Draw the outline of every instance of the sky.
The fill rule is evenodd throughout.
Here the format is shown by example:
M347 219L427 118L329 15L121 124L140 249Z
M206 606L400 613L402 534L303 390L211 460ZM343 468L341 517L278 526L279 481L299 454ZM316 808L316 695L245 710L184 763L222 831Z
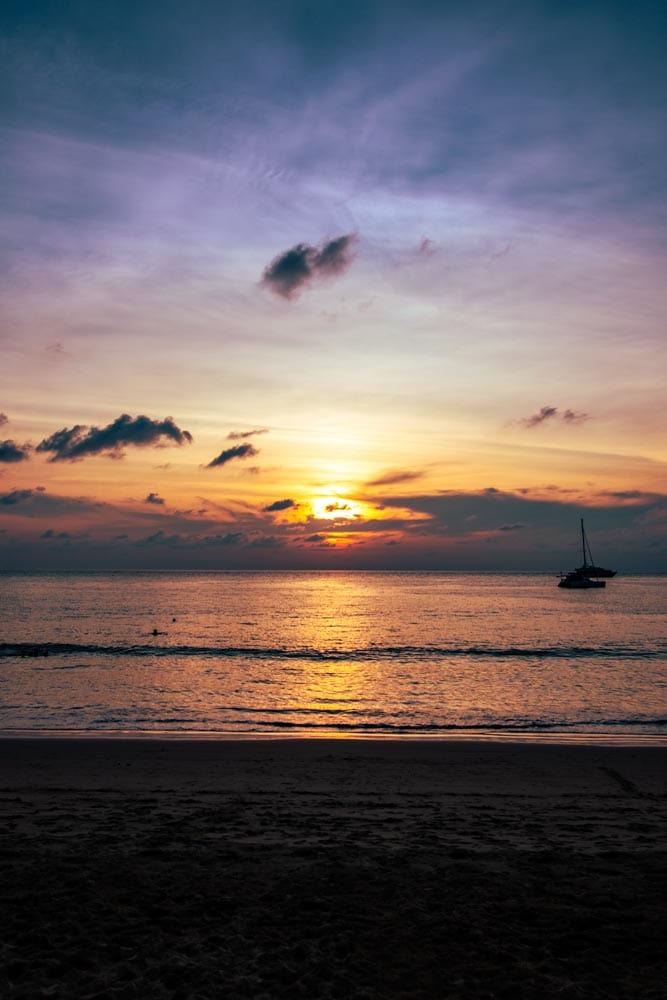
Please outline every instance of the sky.
M659 2L487 2L243 0L142 1L5 0L0 15L0 569L279 569L302 568L566 570L578 562L579 518L585 521L595 560L625 572L667 571L666 251L667 247L667 6Z

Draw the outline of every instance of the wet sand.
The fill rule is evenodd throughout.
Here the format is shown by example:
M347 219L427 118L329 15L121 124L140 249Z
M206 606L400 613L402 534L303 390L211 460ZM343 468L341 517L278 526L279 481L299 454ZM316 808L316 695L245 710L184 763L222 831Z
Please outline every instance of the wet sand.
M667 748L429 741L285 740L252 741L0 739L0 997L27 998L249 998L503 1000L594 998L662 1000L667 973L664 952L667 839Z

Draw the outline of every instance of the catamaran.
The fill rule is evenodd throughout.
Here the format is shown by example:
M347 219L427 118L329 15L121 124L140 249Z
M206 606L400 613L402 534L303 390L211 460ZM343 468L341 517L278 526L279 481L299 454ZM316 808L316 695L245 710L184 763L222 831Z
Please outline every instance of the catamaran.
M583 561L581 566L577 568L576 572L579 572L591 578L611 578L616 575L616 571L597 566L595 565L587 538L584 529L584 520L580 518Z
M574 570L562 575L558 583L559 587L569 589L589 589L602 588L606 587L605 577L610 578L616 575L616 571L596 566L593 559L589 544L586 537L583 518L580 519L582 552L582 565Z

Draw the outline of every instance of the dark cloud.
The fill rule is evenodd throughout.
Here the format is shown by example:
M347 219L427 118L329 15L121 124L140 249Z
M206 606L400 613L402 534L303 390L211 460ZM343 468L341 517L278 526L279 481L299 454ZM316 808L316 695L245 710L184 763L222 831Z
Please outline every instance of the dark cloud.
M497 531L506 532L511 532L523 529L527 526L522 523L514 523L512 524L504 524L498 527Z
M7 423L9 418L7 416L4 412L0 412L0 426L2 426Z
M603 495L609 496L614 499L625 500L639 500L649 502L653 499L657 498L659 495L637 490L625 490L621 491L611 491Z
M26 501L35 495L36 490L30 489L15 489L10 492L0 496L0 504L6 506L12 506Z
M155 493L151 492L145 498L144 502L148 504L159 505L165 505L165 500Z
M318 278L327 279L341 274L350 266L353 256L353 247L357 239L356 234L351 233L326 242L319 247L315 247L302 243L295 246L276 257L264 271L261 283L276 294L286 299L295 298L302 289Z
M226 436L230 440L239 440L246 439L253 436L269 433L268 428L259 428L243 432L231 432Z
M281 539L280 539L275 536L262 536L254 539L247 547L251 549L273 549L283 547L286 543Z
M314 534L305 538L303 542L310 543L321 543L326 541L326 536L321 534Z
M208 547L214 547L223 546L223 547L240 545L246 542L246 535L242 532L233 532L222 535L218 534L211 536L205 536L199 540L199 544Z
M266 512L273 512L280 511L292 508L297 508L298 504L292 499L285 499L276 501L262 509Z
M64 540L71 539L77 537L65 531L57 532L52 529L48 529L40 535L40 539L57 539Z
M224 450L205 467L212 468L222 466L235 459L241 459L256 456L260 452L250 444L244 444Z
M247 540L243 532L235 532L224 534L218 534L210 536L186 535L176 533L169 535L161 530L136 541L135 545L141 547L163 546L175 548L201 548L237 546L242 544Z
M137 540L135 544L138 546L171 545L177 544L183 540L183 536L175 534L171 535L167 535L161 530L153 534L144 538Z
M560 419L563 423L574 424L582 423L590 418L587 413L577 413L570 409L560 412L557 407L551 406L543 406L539 412L529 417L522 418L517 422L527 428L533 428L547 422Z
M102 429L81 425L75 425L72 429L63 428L41 442L37 447L37 452L53 452L50 462L65 460L72 461L106 452L111 457L120 458L123 454L122 448L131 445L142 447L159 445L161 439L165 438L179 445L192 442L192 436L188 431L182 430L176 425L171 417L160 420L154 420L144 415L140 415L135 418L124 414Z
M13 440L0 441L0 463L15 463L28 460L29 456L29 445L17 445ZM0 414L1 417L5 414Z
M399 470L387 473L377 478L366 483L366 486L371 487L391 485L414 480L420 478L423 474L422 472L409 470Z
M325 511L328 513L332 513L336 511L343 511L350 510L350 505L343 503L335 502L325 506Z

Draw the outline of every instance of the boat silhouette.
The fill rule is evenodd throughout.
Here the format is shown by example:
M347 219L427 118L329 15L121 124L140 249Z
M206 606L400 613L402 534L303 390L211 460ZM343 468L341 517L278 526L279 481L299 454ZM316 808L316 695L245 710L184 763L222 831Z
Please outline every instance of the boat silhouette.
M587 538L585 533L583 517L580 521L582 550L583 561L581 566L576 568L575 572L580 573L590 578L611 578L616 575L616 571L595 565Z
M567 573L562 575L557 586L567 589L591 589L602 588L606 586L605 578L610 578L616 576L616 571L595 565L585 532L583 517L580 521L582 552L582 565Z

